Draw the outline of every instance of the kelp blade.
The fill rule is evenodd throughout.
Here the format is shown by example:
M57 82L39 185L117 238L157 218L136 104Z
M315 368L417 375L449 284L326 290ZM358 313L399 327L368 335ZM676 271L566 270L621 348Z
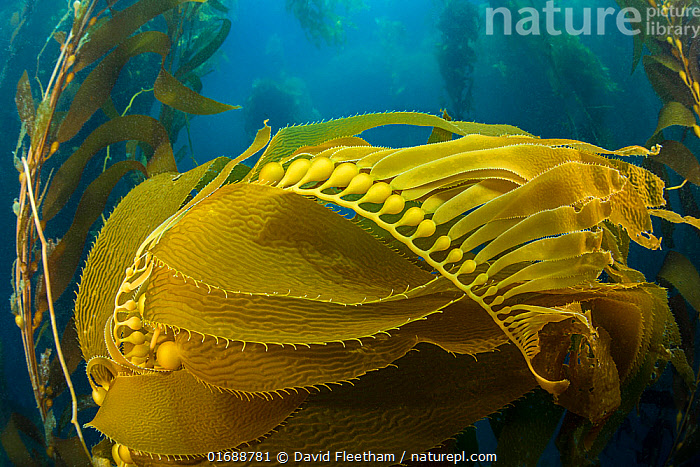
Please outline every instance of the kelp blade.
M173 174L162 174L147 180L136 187L122 200L109 217L89 255L81 279L75 306L76 325L83 355L86 360L98 355L108 355L103 334L106 321L113 314L114 300L124 271L133 261L133 255L140 244L152 230L178 209L206 171L210 164L205 164L177 177Z
M167 71L162 67L154 86L154 95L160 102L176 109L190 114L199 115L210 115L241 108L241 106L225 104L216 101L205 97L185 86Z
M287 394L267 399L261 397L245 399L230 393L214 391L199 382L187 372L174 372L167 375L152 376L148 375L119 376L113 381L104 403L90 425L117 442L138 451L168 456L203 456L210 452L227 450L265 435L285 420L307 397L306 392Z
M207 0L143 0L125 9L115 13L111 19L91 33L90 40L81 48L74 70L79 71L103 55L114 46L118 44L147 22L164 12L186 2L195 2L202 3Z
M87 164L102 148L121 141L136 140L145 142L154 149L154 153L148 165L150 175L165 172L177 172L171 145L166 131L159 121L151 117L143 115L130 115L113 119L103 124L91 133L79 147L58 170L47 192L42 210L43 220L48 220L54 217L63 207L79 184L81 176Z

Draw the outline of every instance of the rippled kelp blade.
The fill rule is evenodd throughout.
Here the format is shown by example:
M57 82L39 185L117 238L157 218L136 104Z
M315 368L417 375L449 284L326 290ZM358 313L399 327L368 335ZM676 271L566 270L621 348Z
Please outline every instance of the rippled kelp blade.
M308 387L348 381L360 377L369 371L384 368L402 356L419 342L430 342L450 352L473 355L493 351L508 341L492 320L475 302L461 300L445 308L444 312L432 314L424 319L409 323L396 330L363 339L306 346L242 343L209 338L202 341L197 334L181 333L176 338L179 352L185 369L209 384L238 391L255 392L268 392L286 388ZM407 300L404 306L410 306L411 302Z
M325 342L342 341L371 336L384 331L396 328L412 320L419 319L437 311L459 296L458 294L434 294L405 301L393 300L354 305L280 296L272 296L229 293L213 289L209 294L206 285L200 283L198 288L191 280L187 285L182 278L170 273L171 280L154 272L145 291L146 296L143 317L148 321L227 340L273 344L321 344Z
M209 452L227 450L265 435L287 418L308 397L306 392L278 395L268 399L260 397L245 399L230 393L215 391L197 381L189 373L181 371L159 376L147 375L119 376L113 381L103 404L90 425L117 442L138 451L170 456L182 456L205 455Z
M336 342L306 346L276 345L234 342L230 343L210 338L202 342L196 335L191 338L185 331L175 338L185 369L199 379L221 388L245 392L263 392L267 393L294 388L307 388L352 380L371 370L384 368L403 355L417 343L416 336L390 337L386 335L344 343Z
M175 212L206 171L209 164L205 164L178 177L174 174L161 174L145 181L136 187L122 200L109 217L89 255L81 280L75 307L76 325L84 358L88 360L95 355L108 355L104 340L104 329L107 319L112 315L114 307L114 297L121 282L124 271L133 261L134 254L139 245L154 228Z
M156 258L169 267L207 285L227 291L295 297L331 303L356 304L375 301L429 282L433 277L379 244L368 234L351 222L310 200L276 188L252 184L238 184L225 186L187 212L180 221L164 233L158 244L151 250ZM256 270L255 276L248 274L248 270Z
M377 462L376 465L392 465L398 463L402 452L420 453L446 440L467 426L530 391L536 384L516 349L510 345L503 346L498 352L481 354L477 360L468 355L455 357L440 350L424 345L395 363L397 367L367 374L352 386L345 385L317 395L270 437L253 446L254 450L317 452L330 451L333 457L336 451L357 452L392 453L396 455L393 461ZM333 465L346 465L345 461L332 459Z

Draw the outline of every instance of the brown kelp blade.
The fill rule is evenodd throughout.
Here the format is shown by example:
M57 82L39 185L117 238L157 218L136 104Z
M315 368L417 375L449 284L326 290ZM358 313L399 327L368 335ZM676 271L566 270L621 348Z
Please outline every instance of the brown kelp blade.
M113 47L119 44L147 22L166 11L186 2L202 2L206 0L142 0L123 10L117 12L106 22L90 33L90 40L81 47L74 68L76 72L84 68L103 55Z
M23 440L21 434L23 434L40 446L44 444L43 436L34 423L23 415L17 412L13 412L5 425L0 432L0 444L4 450L4 454L13 465L20 465L30 467L41 465L40 460L35 458Z
M695 310L700 312L700 274L689 259L681 253L674 251L669 251L666 257L663 265L658 275L665 280L674 286Z
M640 351L644 350L643 342L644 330L644 315L641 309L644 304L637 298L642 290L615 293L608 296L589 301L595 325L604 327L613 339L611 350L612 357L617 367L621 382L635 371L634 365Z
M283 422L308 397L306 392L277 395L268 399L261 397L247 399L225 392L214 391L197 381L189 373L181 371L159 376L145 375L119 376L113 381L102 406L90 425L118 443L137 451L172 457L189 456L203 456L210 452L226 450L261 437Z
M143 115L130 115L110 120L94 130L58 170L46 194L42 210L43 219L48 220L54 217L64 206L79 184L81 175L86 165L101 149L117 142L131 140L139 140L145 142L154 149L154 153L149 164L149 175L168 171L177 172L171 145L167 133L159 121L151 117Z
M667 140L662 143L662 147L658 155L652 159L664 164L695 185L700 185L700 164L694 155L683 143L672 140Z
M696 124L696 120L693 111L684 105L678 102L671 101L666 103L659 113L657 128L652 135L651 139L666 128L677 125L689 128L691 128Z
M58 142L64 142L75 136L89 118L110 98L111 92L118 79L121 70L132 57L147 52L160 54L163 59L169 52L171 44L168 36L161 32L155 31L147 31L129 38L111 53L91 71L80 86L72 102L68 113L63 120L56 137Z
M27 71L25 70L17 85L15 101L20 119L26 128L27 133L31 138L33 131L34 121L36 117L36 113L35 104L32 96L31 87L28 76Z
M219 113L235 109L240 109L242 106L234 105L224 104L203 96L184 85L162 67L154 86L154 95L160 102L176 109L190 114L199 115L207 115Z

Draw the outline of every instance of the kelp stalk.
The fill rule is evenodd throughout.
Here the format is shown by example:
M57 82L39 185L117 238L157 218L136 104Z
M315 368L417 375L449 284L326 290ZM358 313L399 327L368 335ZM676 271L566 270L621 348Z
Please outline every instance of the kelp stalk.
M38 237L43 240L40 228L38 233L30 227L28 200L32 205L35 201L31 193L39 192L40 175L43 162L59 148L57 142L48 146L49 129L60 97L65 85L72 80L72 74L67 72L75 60L75 54L88 24L90 15L94 7L94 1L89 1L74 4L75 12L75 23L62 48L49 84L36 112L36 119L32 118L31 144L26 158L24 170L20 170L20 189L17 228L16 232L17 258L15 265L15 291L16 322L22 333L25 357L36 401L43 420L46 419L47 412L35 355L33 334L40 324L43 310L39 309L32 316L32 276L37 271L32 255Z
M26 160L23 156L22 161L24 172L27 181L28 197L32 209L32 213L37 233L41 243L42 255L42 259L44 270L44 277L49 311L57 355L59 359L66 383L70 391L72 403L72 413L71 422L75 427L83 448L90 459L90 452L86 446L80 425L77 419L77 399L70 375L63 354L57 327L50 280L48 260L48 251L47 242L42 229L37 210L35 197L31 185L31 177L28 165Z

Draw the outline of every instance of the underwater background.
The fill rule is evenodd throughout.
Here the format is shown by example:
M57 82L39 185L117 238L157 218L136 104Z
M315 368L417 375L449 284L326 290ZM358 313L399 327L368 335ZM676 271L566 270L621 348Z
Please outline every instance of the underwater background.
M218 0L211 29L202 24L199 34L214 36L220 29L223 17L230 20L230 31L216 52L198 71L202 94L217 101L242 105L241 109L208 116L198 116L183 124L173 146L181 173L220 156L236 157L248 147L266 119L273 131L289 126L373 112L417 111L440 115L443 108L456 120L513 125L541 138L570 138L612 149L647 143L655 135L663 102L640 62L635 64L633 38L617 29L614 16L607 17L605 34L505 36L497 27L494 35L486 35L486 7L545 8L544 0L344 0L274 1ZM0 172L0 223L3 227L0 249L0 296L9 299L0 318L0 430L16 411L40 426L19 333L8 303L13 293L11 272L16 255L14 232L17 217L11 208L18 194L18 172L12 164L21 124L14 101L18 82L25 70L45 81L51 74L50 59L57 55L58 45L51 32L72 5L62 0L4 0L0 5L0 152L3 156ZM673 389L678 382L670 366L658 383L650 386L600 457L600 465L664 465L675 442L676 417L690 395ZM134 94L133 81L154 82L157 70L154 53L127 64L114 90L121 109ZM697 228L676 224L672 232L655 219L654 230L697 267L700 263ZM367 131L366 138L376 145L403 146L424 144L431 129L408 135L398 126ZM628 263L654 281L666 258L666 243L661 250L647 251L633 244ZM691 366L697 374L697 312L683 303L687 316L679 324ZM75 281L56 304L60 326L65 326L71 315L77 285ZM584 8L621 8L615 0L553 2L581 14ZM493 452L497 441L487 422L478 422L479 452ZM690 184L670 195L672 203L698 204L698 185ZM668 138L683 140L697 156L700 146L688 130L678 126L665 130ZM553 440L539 461L539 465L561 465ZM130 184L121 181L107 203L112 206L129 191ZM79 368L73 381L84 394L90 390ZM97 156L84 170L100 174L103 158ZM53 346L49 331L37 343L37 350ZM156 108L142 107L137 96L133 101L140 113L156 115ZM684 460L688 465L700 461L698 445ZM688 421L693 431L697 428L697 402ZM58 231L69 227L71 216L51 226ZM669 185L679 185L684 178L671 171ZM88 429L85 434L94 443L100 436ZM90 232L93 239L101 226L99 220ZM10 465L7 456L0 452L0 464ZM75 211L78 200L72 198L67 209ZM554 23L563 27L563 16L557 16ZM467 447L468 436L457 439ZM519 415L538 418L538 412ZM162 29L161 17L152 22ZM121 0L118 7L135 3Z

